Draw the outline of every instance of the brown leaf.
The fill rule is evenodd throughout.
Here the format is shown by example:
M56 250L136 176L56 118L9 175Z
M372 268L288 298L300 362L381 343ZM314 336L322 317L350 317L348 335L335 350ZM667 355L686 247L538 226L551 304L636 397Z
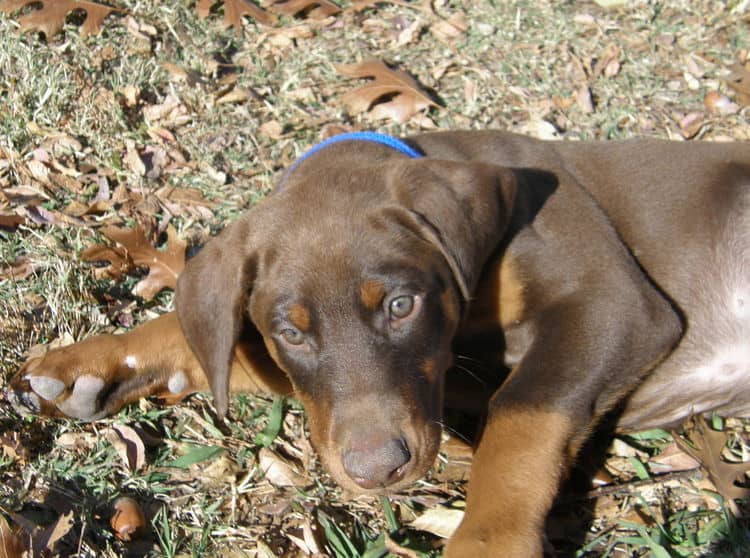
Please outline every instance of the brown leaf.
M750 106L750 63L744 65L737 63L730 67L731 73L726 79L727 85L736 92L738 102L744 106Z
M21 529L12 529L3 515L0 515L0 558L22 558L25 549L23 540L20 534Z
M135 286L134 293L147 300L151 299L160 291L165 288L175 289L177 278L185 264L185 242L178 238L175 231L170 227L167 231L168 238L165 250L161 251L154 248L146 237L142 228L126 229L118 227L106 227L101 230L106 237L120 245L126 250L127 255L136 266L148 267L149 271L148 275Z
M313 19L323 19L338 14L341 10L339 7L328 0L275 0L268 6L275 12L290 16L294 16L300 14L304 14Z
M82 10L86 13L86 17L81 27L81 35L90 35L98 32L105 17L113 12L122 12L122 10L85 0L5 0L0 6L0 12L9 14L30 5L41 4L41 8L24 15L20 16L18 20L22 31L38 31L44 33L47 39L62 31L66 17L73 10Z
M224 7L224 16L223 25L225 28L234 27L237 29L242 29L242 18L246 15L251 17L260 24L267 25L275 24L276 18L248 0L222 0ZM216 0L199 0L196 4L196 10L199 17L204 19L209 15L211 7L216 4Z
M597 77L603 74L604 76L609 78L613 77L619 73L620 65L619 61L620 55L620 50L618 46L613 43L606 46L600 57L595 64L592 72L594 77Z
M674 440L680 448L699 462L718 492L724 499L724 503L736 517L740 513L733 499L747 499L750 495L750 489L734 484L741 478L746 481L745 473L750 469L750 463L734 463L723 460L721 456L726 444L726 435L722 432L715 431L710 428L703 417L695 417L689 421L685 435L690 444L677 434L673 433Z
M67 534L73 526L73 511L68 512L68 513L61 515L55 523L47 528L33 534L33 547L53 550L55 543Z
M114 512L110 520L110 524L115 535L119 539L125 541L129 541L141 531L145 530L146 522L144 515L138 502L131 498L127 497L120 497L113 503Z
M119 424L114 426L106 431L105 436L114 447L128 469L132 471L136 471L143 467L145 463L145 445L139 434L131 427Z
M14 214L0 213L0 228L9 229L15 229L20 225L25 223L26 219L25 217L20 215Z
M423 110L436 105L415 79L402 71L391 69L382 61L371 59L359 64L338 66L337 70L344 75L356 78L372 78L371 82L344 95L342 100L353 114L370 111L374 118L390 118L399 123L405 122L419 111Z
M102 244L94 244L84 249L81 253L81 257L84 261L91 262L105 261L110 262L108 266L99 268L95 272L96 278L108 277L115 280L119 279L123 274L132 270L135 266L128 254L126 250L118 246L109 246Z
M17 281L22 280L34 273L38 266L38 263L33 261L28 256L20 256L14 260L14 261L0 267L0 278L11 279Z
M267 480L276 487L296 487L301 488L310 484L310 480L304 475L297 471L295 467L290 462L268 448L262 448L259 453L258 457L259 467L263 472Z

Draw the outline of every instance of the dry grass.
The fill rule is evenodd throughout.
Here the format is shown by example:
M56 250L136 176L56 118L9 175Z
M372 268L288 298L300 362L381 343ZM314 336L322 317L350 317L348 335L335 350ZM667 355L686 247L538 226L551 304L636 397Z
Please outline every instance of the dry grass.
M640 135L711 140L750 140L749 108L722 116L704 112L703 98L710 90L732 95L723 79L732 63L748 60L750 3L745 0L628 1L608 11L593 3L519 0L452 2L382 4L361 12L348 12L323 22L286 18L270 29L248 21L240 33L220 29L218 16L198 20L190 3L179 0L120 0L133 17L111 17L100 34L82 39L72 18L64 33L46 43L34 35L19 35L14 17L0 19L0 209L23 207L29 199L60 215L72 201L89 204L104 185L124 199L97 215L40 224L30 221L14 230L0 229L0 263L12 262L22 255L34 262L34 273L21 280L0 276L0 376L7 381L33 344L121 329L169 309L172 296L166 292L147 304L128 295L135 278L119 284L95 278L93 267L77 260L81 249L96 239L98 224L138 221L162 231L169 222L186 238L198 244L270 189L275 175L330 124L405 134L432 128L505 128L543 136L610 139ZM208 400L197 396L185 406L163 410L146 401L96 425L45 419L20 419L0 398L0 511L45 527L66 511L74 511L74 528L55 546L58 555L92 556L149 555L185 556L304 555L288 535L304 539L304 529L314 528L321 550L335 556L384 556L386 531L404 546L425 554L437 554L436 538L400 527L421 511L462 500L462 483L440 481L438 473L391 501L350 499L329 481L304 439L301 409L289 401L270 447L294 463L307 465L307 481L297 488L275 488L259 471L257 433L275 420L269 400L243 397L234 402L235 421L226 432L214 426ZM594 500L575 500L560 508L549 534L562 555L601 556L744 556L750 553L746 527L727 518L696 471L665 479L647 479ZM372 57L381 58L408 71L433 92L443 107L399 125L346 114L338 99L353 86L334 67ZM112 501L120 494L135 496L154 523L146 537L133 544L116 540L109 525ZM607 466L621 482L645 474L640 467L669 443L658 433L615 451ZM125 465L105 433L113 423L137 426L146 443L146 464L136 471ZM163 186L197 190L208 205L164 201ZM196 456L194 446L221 447L224 452L198 464L170 467L180 455ZM58 175L44 154L81 174L68 181L40 177L38 162ZM132 152L166 154L166 164L144 174L132 158ZM739 454L747 450L745 425L731 422ZM466 29L451 40L438 36L446 20ZM594 514L581 534L581 508Z

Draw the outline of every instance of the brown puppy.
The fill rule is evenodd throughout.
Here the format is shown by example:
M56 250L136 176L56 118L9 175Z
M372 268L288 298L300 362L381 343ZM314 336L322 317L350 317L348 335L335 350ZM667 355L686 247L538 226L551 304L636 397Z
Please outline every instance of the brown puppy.
M507 378L488 403L486 425L474 457L465 519L446 549L446 556L540 557L543 525L560 481L584 441L605 414L616 411L620 429L673 424L697 412L750 415L750 148L747 144L674 143L650 140L600 143L547 143L502 132L453 132L416 136L406 142L425 157L412 159L396 147L368 141L342 141L315 152L286 174L281 189L229 226L190 262L177 287L177 318L170 314L124 335L96 337L27 363L11 383L18 403L37 412L96 418L146 394L176 399L211 386L219 414L227 412L229 391L256 390L289 391L288 379L306 408L313 442L336 480L351 489L366 491L395 490L421 476L432 465L438 445L446 379L455 350L481 358Z

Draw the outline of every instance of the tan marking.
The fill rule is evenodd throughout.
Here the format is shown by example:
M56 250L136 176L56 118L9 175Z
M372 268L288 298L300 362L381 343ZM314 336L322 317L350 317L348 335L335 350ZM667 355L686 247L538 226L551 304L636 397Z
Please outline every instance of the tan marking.
M433 382L435 379L437 371L437 365L434 359L428 358L420 364L419 368L423 375L429 382Z
M385 287L381 281L375 280L365 280L360 287L360 298L365 308L372 310L376 309L380 304L385 294Z
M289 306L288 316L291 323L302 332L306 332L309 331L310 325L310 315L307 309L301 305L296 303Z
M449 323L454 324L458 323L459 319L459 308L455 297L451 288L448 288L440 293L440 301L444 316Z
M524 302L523 298L524 290L524 285L516 263L510 256L506 255L501 262L499 272L499 317L501 325L505 327L521 320L524 312Z
M275 363L280 363L279 357L278 350L274 341L271 337L263 336L264 343L267 349L269 354Z
M565 415L551 411L520 408L514 404L510 408L496 411L489 419L474 457L469 484L465 517L443 554L451 557L470 556L465 552L478 550L477 541L482 541L483 556L542 556L542 539L544 523L568 464L568 446L574 431L571 420Z

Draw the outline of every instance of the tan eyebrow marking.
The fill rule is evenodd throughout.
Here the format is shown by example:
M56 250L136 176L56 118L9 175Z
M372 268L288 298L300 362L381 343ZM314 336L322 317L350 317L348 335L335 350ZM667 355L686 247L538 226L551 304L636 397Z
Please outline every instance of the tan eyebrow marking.
M366 309L373 310L379 306L385 294L385 286L381 281L375 280L364 280L360 286L360 298Z
M306 308L299 304L295 303L290 306L288 312L288 316L291 323L302 332L307 332L310 327L310 314Z

